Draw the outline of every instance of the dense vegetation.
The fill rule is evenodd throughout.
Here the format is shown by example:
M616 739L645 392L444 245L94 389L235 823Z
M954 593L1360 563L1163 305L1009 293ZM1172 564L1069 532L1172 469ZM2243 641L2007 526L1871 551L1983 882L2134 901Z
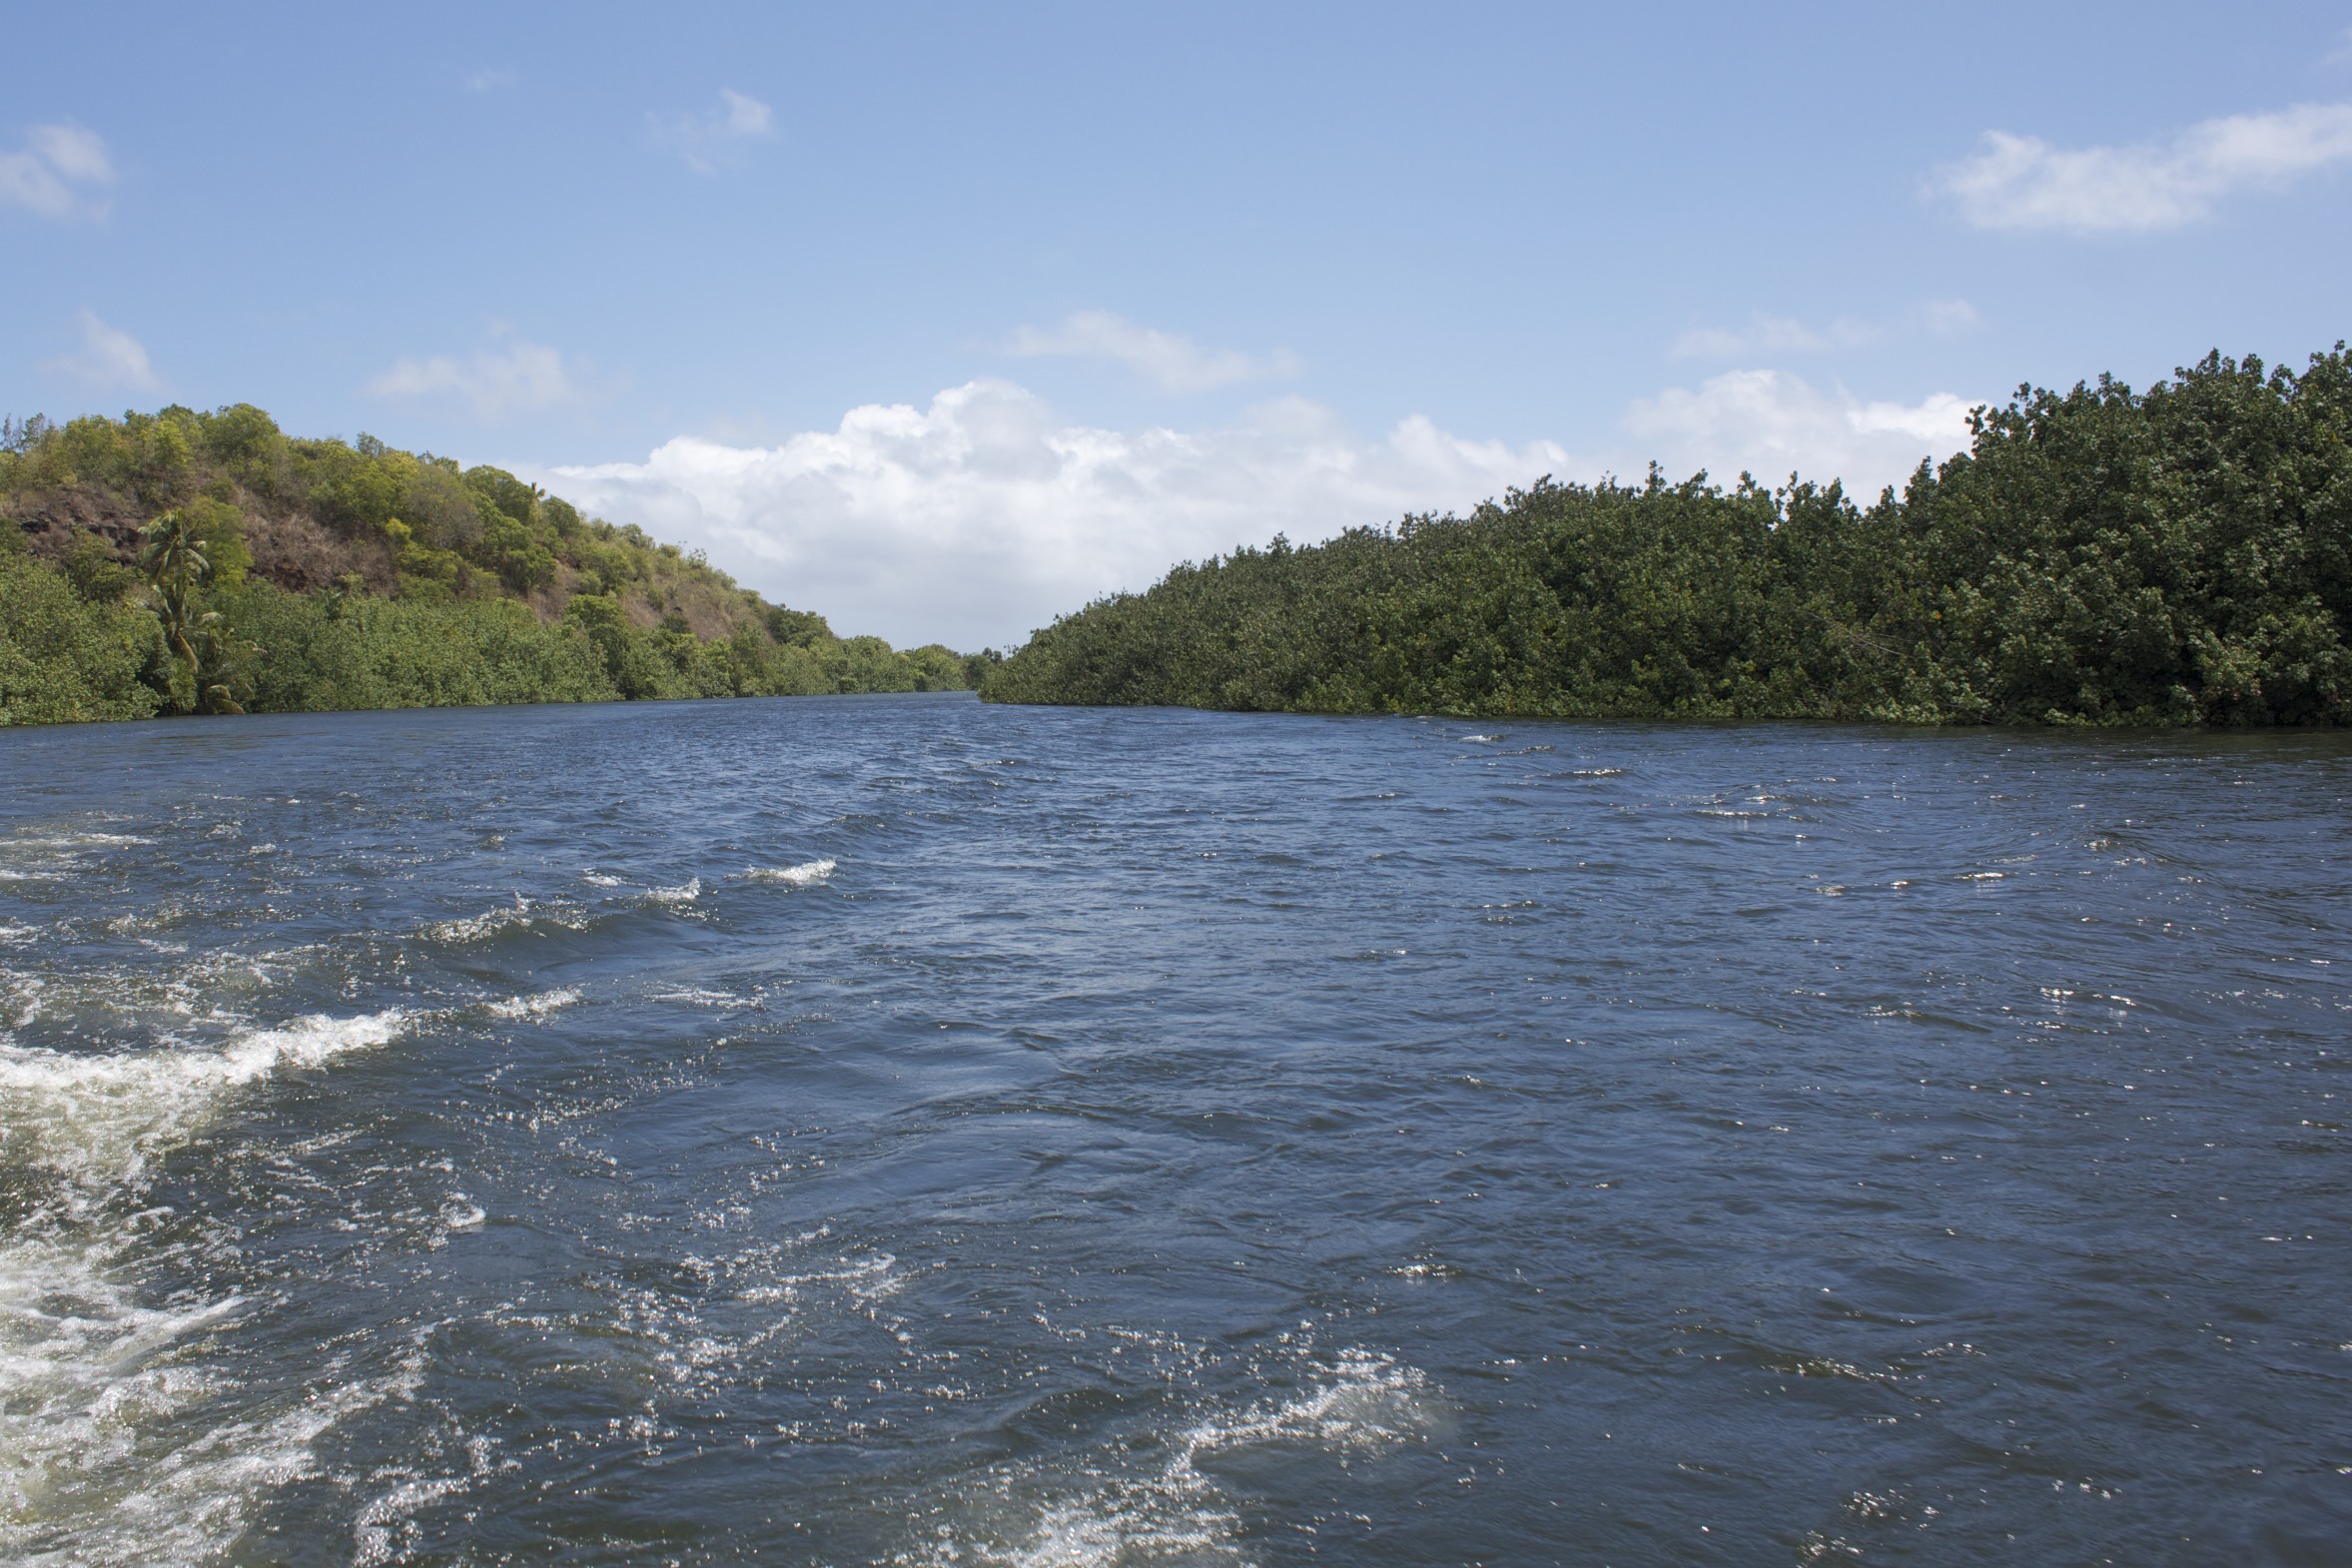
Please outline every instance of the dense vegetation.
M936 645L899 652L877 637L837 637L821 616L767 603L692 554L580 514L573 506L499 469L392 449L365 434L356 442L288 438L260 408L234 407L0 424L0 724L138 717L167 712L297 711L482 703L964 689L985 664Z
M987 679L983 696L1000 701L1556 716L1809 717L1934 723L2344 724L2352 691L2352 367L2341 344L2297 374L2215 356L2140 394L2108 378L2065 393L2023 388L2006 407L1977 410L1969 448L1863 507L1834 484L1674 483L1537 484L1463 517L1418 517L1300 549L1283 542L1176 569L1148 592L1106 598L1042 631Z

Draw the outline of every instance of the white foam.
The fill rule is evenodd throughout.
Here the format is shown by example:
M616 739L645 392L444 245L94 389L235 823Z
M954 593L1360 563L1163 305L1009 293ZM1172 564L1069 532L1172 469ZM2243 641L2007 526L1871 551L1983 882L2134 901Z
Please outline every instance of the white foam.
M837 867L837 861L827 857L783 868L750 868L741 874L744 880L765 883L776 883L799 887L813 886L828 880Z
M0 849L19 849L74 850L88 848L107 848L149 845L154 840L142 836L96 832L74 832L60 835L18 837L0 841Z
M408 1557L417 1543L418 1530L413 1516L425 1506L471 1488L474 1476L439 1476L405 1478L363 1506L354 1520L354 1568L371 1568Z
M1003 1565L1007 1568L1117 1568L1143 1564L1245 1564L1250 1561L1236 1539L1241 1522L1215 1481L1196 1466L1197 1459L1272 1444L1353 1455L1385 1450L1430 1433L1435 1423L1425 1374L1383 1353L1353 1349L1342 1352L1334 1366L1295 1397L1203 1419L1176 1439L1174 1457L1157 1471L1122 1475L1088 1467L1093 1483L1076 1496L1065 1494L1030 1504L1027 1519L1008 1528L1001 1516L1024 1511L1016 1476L999 1475L989 1507L934 1543L927 1553L901 1556L900 1562Z
M657 887L648 889L644 895L648 902L672 906L690 904L699 898L703 886L698 877L690 879L687 883L673 887Z
M398 1034L406 1018L398 1009L342 1019L320 1015L295 1020L278 1029L247 1032L214 1047L163 1046L123 1053L72 1054L0 1043L0 1161L51 1170L88 1190L136 1182L152 1157L192 1135L232 1092L285 1070L316 1068L346 1053L382 1045Z
M486 1010L495 1017L511 1020L541 1018L560 1009L577 1003L580 999L578 991L568 988L560 988L529 996L518 996L486 1004Z
M1333 1451L1356 1452L1384 1449L1426 1434L1433 1425L1424 1373L1385 1354L1354 1348L1342 1352L1328 1379L1281 1404L1253 1407L1237 1416L1201 1422L1183 1436L1184 1463L1198 1455L1270 1443L1310 1443Z
M87 1545L82 1529L60 1532L62 1522L111 1513L116 1499L90 1497L95 1479L132 1463L141 1429L184 1413L212 1392L214 1383L201 1372L173 1361L165 1352L237 1308L234 1297L172 1311L141 1307L109 1273L128 1235L66 1236L53 1233L16 1237L0 1250L0 1548L14 1560L38 1560L27 1550L45 1535L71 1534L74 1557Z
M234 1391L200 1356L205 1338L236 1317L244 1304L234 1295L162 1307L143 1304L131 1263L148 1229L169 1211L125 1212L154 1158L197 1134L237 1090L291 1068L314 1068L394 1037L404 1016L396 1011L340 1019L318 1016L236 1035L215 1046L163 1045L136 1052L78 1055L0 1043L0 1157L19 1170L43 1170L66 1178L65 1192L0 1243L0 1559L25 1564L177 1564L213 1560L243 1533L261 1494L316 1470L315 1439L348 1413L387 1397L386 1389L331 1379L277 1410L207 1417L208 1405Z
M487 936L507 926L525 922L531 918L528 905L518 894L514 905L492 909L479 915L437 923L427 928L425 935L434 940L453 943L471 942Z
M754 1005L755 999L731 992L706 988L683 988L674 990L646 993L645 1001L674 1005L721 1008L729 1008Z
M206 1407L234 1389L197 1359L205 1336L233 1318L241 1305L234 1297L171 1312L142 1307L115 1277L113 1243L77 1244L53 1239L13 1241L0 1254L0 1558L12 1563L107 1568L214 1561L244 1533L263 1494L319 1471L314 1443L339 1420L386 1397L389 1390L369 1383L329 1381L277 1409L206 1420ZM165 1426L176 1429L168 1447L151 1436Z

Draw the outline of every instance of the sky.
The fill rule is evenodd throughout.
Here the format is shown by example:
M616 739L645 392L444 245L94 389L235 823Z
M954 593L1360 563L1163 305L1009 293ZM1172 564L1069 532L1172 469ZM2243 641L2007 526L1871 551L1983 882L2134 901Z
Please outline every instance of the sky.
M359 435L508 467L608 518L692 547L770 597L898 642L1004 647L1104 592L1146 587L1176 560L1476 504L1542 477L1838 478L1866 496L1965 444L1969 406L2109 373L2138 388L2213 350L2294 365L2345 336L2352 207L2352 4L1293 5L1250 5L260 7L16 8L0 131L0 411L19 416L257 402L296 435Z

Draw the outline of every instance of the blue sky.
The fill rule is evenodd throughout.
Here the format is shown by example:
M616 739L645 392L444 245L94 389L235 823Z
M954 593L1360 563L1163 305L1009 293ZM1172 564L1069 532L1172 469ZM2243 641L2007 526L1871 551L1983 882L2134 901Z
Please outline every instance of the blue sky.
M2342 257L2352 228L2352 5L1869 6L603 7L210 8L24 9L10 20L11 89L0 109L0 408L21 414L257 401L298 434L359 433L516 467L614 517L693 544L771 595L896 639L1004 644L1100 590L1145 585L1175 558L1475 501L1542 473L1799 471L1871 488L1952 447L1966 403L2111 371L2138 385L2211 348L2296 360L2346 334Z

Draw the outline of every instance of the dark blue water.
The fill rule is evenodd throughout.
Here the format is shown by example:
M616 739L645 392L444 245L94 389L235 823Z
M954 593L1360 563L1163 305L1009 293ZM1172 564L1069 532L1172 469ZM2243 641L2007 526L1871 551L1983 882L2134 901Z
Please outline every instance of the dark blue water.
M2344 739L1549 725L986 708L964 697L316 716L0 734L0 1557L27 1563L2339 1563L2352 1561L2352 1077L2345 1072L2352 748Z

